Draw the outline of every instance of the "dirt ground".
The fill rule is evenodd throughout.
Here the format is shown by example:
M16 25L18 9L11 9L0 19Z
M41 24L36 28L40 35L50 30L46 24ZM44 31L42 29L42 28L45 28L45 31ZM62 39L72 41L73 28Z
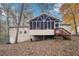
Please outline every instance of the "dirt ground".
M26 42L15 44L6 44L8 45L4 44L0 44L0 55L3 56L74 56L72 55L77 56L79 56L79 36L72 36L72 40L63 40L59 38L52 40L37 41L35 42L36 41L33 42Z

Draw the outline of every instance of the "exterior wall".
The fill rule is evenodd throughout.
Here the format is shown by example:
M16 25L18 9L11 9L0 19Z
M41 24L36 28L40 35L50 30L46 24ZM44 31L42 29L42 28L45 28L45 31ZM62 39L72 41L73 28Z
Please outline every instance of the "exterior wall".
M19 36L18 34L19 38L18 36L18 42L22 42L30 40L31 38L29 34L29 29L27 28L20 28L19 31ZM25 34L25 32L26 32L26 33Z
M19 28L19 30L18 34L19 32L18 37L18 42L22 42L27 41L31 39L31 36L29 34L29 29L27 28ZM10 33L9 31L10 35L10 43L15 43L16 35L16 33L17 29L15 28L10 28ZM26 34L25 32L26 30Z
M10 39L10 43L15 43L16 35L16 30L17 32L16 28L10 28L9 31Z
M31 35L54 35L54 30L52 29L50 30L30 30L29 33Z

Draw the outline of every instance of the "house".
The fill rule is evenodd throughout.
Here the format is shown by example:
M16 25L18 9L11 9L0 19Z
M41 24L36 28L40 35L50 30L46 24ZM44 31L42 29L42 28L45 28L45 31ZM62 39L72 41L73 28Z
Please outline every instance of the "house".
M19 32L18 38L18 42L21 42L33 40L43 40L48 38L49 37L53 37L55 34L55 29L59 28L60 21L59 20L59 19L53 17L46 14L41 14L41 15L32 19L27 22L29 25L30 26L21 26L20 25L19 30L18 34ZM17 29L17 25L16 27L10 27L9 31L10 30L9 32L10 34L10 43L15 43L16 33ZM64 32L65 32L65 31L64 30Z
M34 39L38 40L43 39L41 40L46 39L46 37L53 37L55 35L54 30L55 28L59 28L59 21L60 23L59 19L53 17L46 14L43 14L29 21L30 25L30 27L29 34L33 36L34 38Z

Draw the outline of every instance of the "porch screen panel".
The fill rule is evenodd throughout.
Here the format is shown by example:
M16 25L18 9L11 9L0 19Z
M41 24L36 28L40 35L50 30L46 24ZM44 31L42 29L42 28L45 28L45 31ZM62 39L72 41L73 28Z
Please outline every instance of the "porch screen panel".
M47 26L48 28L46 29L50 29L50 21L46 22L48 23Z
M37 22L34 21L30 22L30 29L36 29L36 23Z
M41 29L41 24L40 26L41 22L39 20L37 23L37 29Z
M41 22L41 29L43 29L43 22Z
M51 22L51 29L54 29L54 22Z
M47 21L43 22L43 29L47 29L47 22L45 22Z
M33 25L33 29L36 29L36 22L34 20Z

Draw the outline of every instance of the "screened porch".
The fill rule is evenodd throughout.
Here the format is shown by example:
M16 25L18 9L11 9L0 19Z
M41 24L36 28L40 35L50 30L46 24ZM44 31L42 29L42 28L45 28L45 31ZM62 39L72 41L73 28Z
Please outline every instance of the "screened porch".
M54 29L54 22L53 21L49 22L51 21L34 21L30 22L30 30L44 30L47 29L45 30L50 29Z
M50 16L46 14L43 14L35 18L30 21L30 29L29 34L32 35L54 35L54 32L55 24L59 24L55 22L57 22L57 19Z

